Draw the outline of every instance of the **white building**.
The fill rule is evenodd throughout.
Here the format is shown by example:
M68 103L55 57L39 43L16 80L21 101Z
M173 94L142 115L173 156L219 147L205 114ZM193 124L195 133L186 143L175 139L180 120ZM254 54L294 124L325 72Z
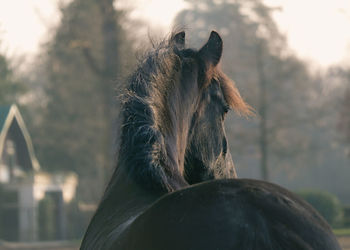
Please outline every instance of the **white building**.
M49 226L41 224L39 229L39 221L46 221L50 222L51 236L56 240L64 239L66 230L65 211L65 204L74 199L77 182L77 177L73 173L58 175L51 175L42 171L39 163L35 155L31 139L22 117L16 105L4 107L0 107L0 239L11 241L38 241L43 237L41 231L46 230ZM40 204L50 199L50 206L41 206L45 211L39 213ZM54 215L55 219L47 220L42 216L50 216Z

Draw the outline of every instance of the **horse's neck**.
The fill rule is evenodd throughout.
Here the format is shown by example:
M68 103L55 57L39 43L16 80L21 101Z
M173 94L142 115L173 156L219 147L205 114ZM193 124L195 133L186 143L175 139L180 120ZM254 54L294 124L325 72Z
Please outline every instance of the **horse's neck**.
M108 186L105 193L101 203L100 207L106 207L108 211L110 209L115 211L121 218L125 216L125 213L127 217L133 216L129 213L135 214L144 209L156 200L161 195L142 188L133 180L128 177L126 173L119 173L114 183Z
M115 211L116 217L122 222L125 218L129 218L137 214L142 211L167 192L167 190L156 187L152 188L142 186L142 182L152 182L152 180L144 180L138 183L139 179L137 178L145 178L150 177L147 175L143 176L139 174L135 179L136 173L131 173L128 172L127 168L132 168L135 170L150 167L141 165L133 166L121 155L118 163L117 170L112 177L112 181L107 188L101 203L100 206L107 211L110 209ZM165 164L169 166L157 166L162 168L171 167L170 171L173 171L168 177L166 185L172 185L173 190L184 187L188 184L183 179L183 168L186 143L185 130L187 126L179 123L174 126L175 131L171 131L170 133L163 135L162 141L164 142L165 153L167 160ZM133 151L135 150L129 147L128 151ZM179 120L183 122L183 119Z
M188 90L186 96L176 93L170 93L167 104L152 103L151 105L144 101L140 101L141 96L130 96L124 109L124 124L122 128L121 142L117 169L113 175L102 200L88 230L101 243L108 237L118 237L119 233L123 231L128 224L160 197L169 192L188 186L184 178L184 162L190 119L190 110L194 108L194 100ZM163 107L165 110L154 110L158 106Z
M109 184L101 202L94 216L91 221L85 236L81 249L107 249L108 247L107 242L114 242L124 231L133 220L156 200L159 196L146 191L140 188L133 182L131 182L127 176L123 174L119 174L117 177L117 181Z

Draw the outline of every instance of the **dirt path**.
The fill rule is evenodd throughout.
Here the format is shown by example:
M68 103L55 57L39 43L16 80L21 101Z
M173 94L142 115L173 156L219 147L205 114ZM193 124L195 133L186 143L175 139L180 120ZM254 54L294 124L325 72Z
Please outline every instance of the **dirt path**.
M79 249L79 245L78 243L66 242L43 242L23 243L17 243L0 241L0 250L77 250Z
M350 250L350 236L341 236L343 237L338 237L339 242L343 250Z

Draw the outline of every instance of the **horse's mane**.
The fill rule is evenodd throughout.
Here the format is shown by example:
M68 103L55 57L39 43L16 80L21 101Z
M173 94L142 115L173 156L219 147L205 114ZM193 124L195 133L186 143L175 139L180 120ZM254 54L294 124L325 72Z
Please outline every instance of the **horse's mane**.
M167 150L164 141L164 133L171 130L174 122L174 116L170 117L173 112L173 107L168 105L168 94L174 86L179 81L180 69L180 57L176 54L170 38L161 42L150 51L140 60L137 69L128 80L128 85L123 98L123 103L121 112L123 117L121 140L117 171L122 171L146 188L151 189L159 189L165 191L170 191L170 186L167 179L167 174L176 168L176 163L167 157Z
M171 131L176 121L176 111L174 105L169 104L169 96L176 83L180 82L181 64L181 56L178 54L172 40L175 33L173 33L170 38L162 41L150 51L140 60L137 69L129 78L127 88L123 97L123 104L121 112L123 116L121 139L118 163L117 169L115 173L117 176L121 171L147 189L152 189L161 190L166 192L173 191L167 176L172 175L173 171L177 171L177 164L176 159L172 159L166 152L174 150L164 143L164 134ZM217 67L207 70L205 78L208 78L209 82L213 79L219 82L226 101L230 107L242 114L251 114L251 107L245 103L241 97L238 90L233 82ZM188 53L189 52L194 54L195 50L187 49Z

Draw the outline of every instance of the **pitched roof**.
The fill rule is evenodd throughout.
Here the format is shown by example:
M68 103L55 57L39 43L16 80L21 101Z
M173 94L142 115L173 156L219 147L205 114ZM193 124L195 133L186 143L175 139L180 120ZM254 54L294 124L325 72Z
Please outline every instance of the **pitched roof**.
M9 111L10 111L11 106L0 106L0 132L2 131L4 124L8 116Z
M30 136L22 117L16 105L14 104L10 106L0 106L0 157L1 157L6 137L9 132L10 128L15 122L18 126L20 132L17 134L21 134L21 135L25 143L26 150L27 154L30 159L30 164L33 170L39 170L40 166L38 161L35 156L34 150Z

